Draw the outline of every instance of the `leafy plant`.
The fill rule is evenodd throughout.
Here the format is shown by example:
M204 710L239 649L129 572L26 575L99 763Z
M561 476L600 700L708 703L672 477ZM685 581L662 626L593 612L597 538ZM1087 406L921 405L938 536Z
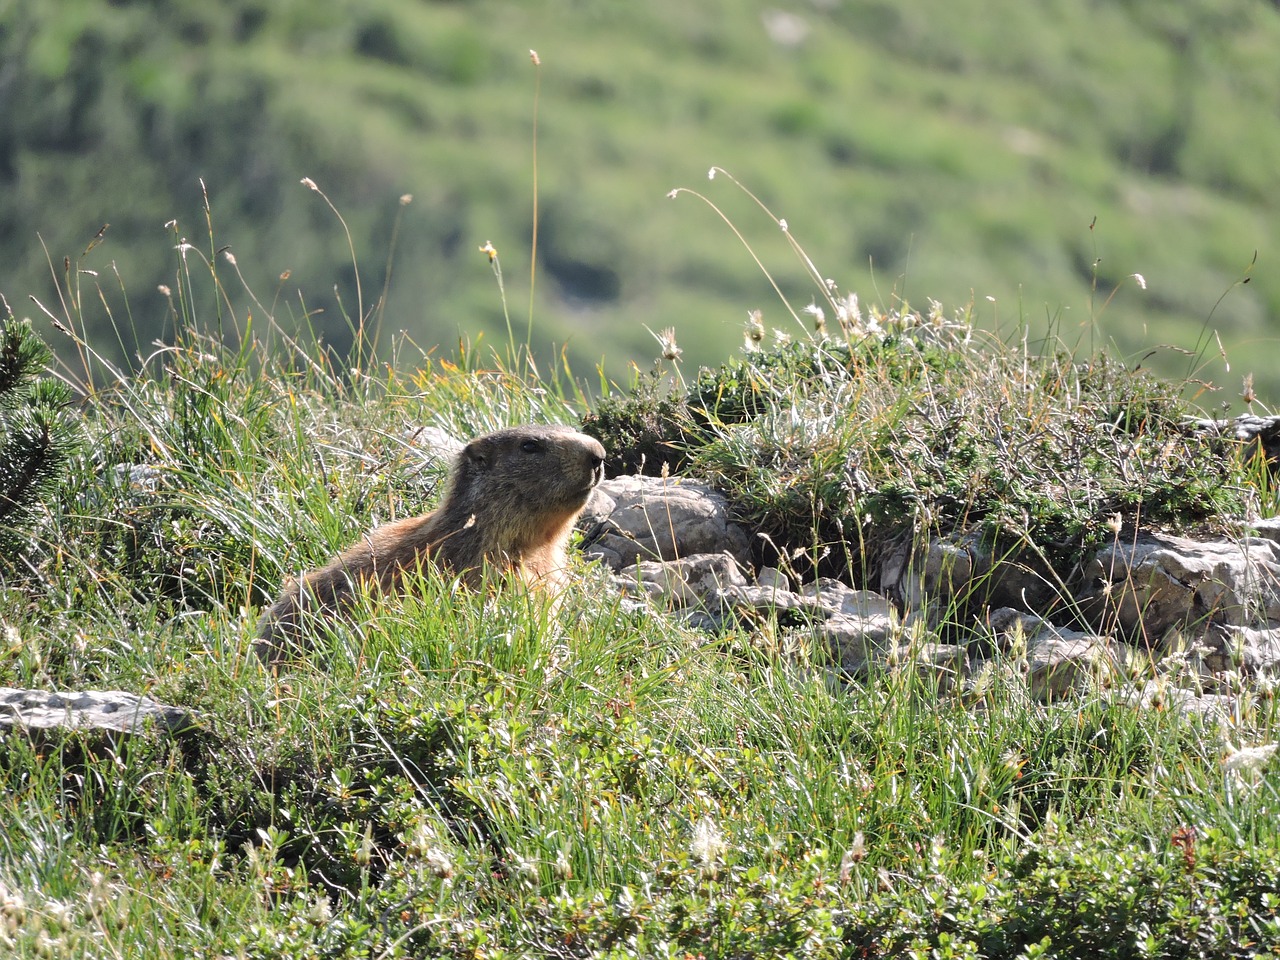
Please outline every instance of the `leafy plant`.
M72 394L67 384L43 374L53 355L27 322L18 322L11 313L0 320L0 559L0 575L16 573L18 555L27 551L31 529L39 520L39 513L64 477L79 440L79 419L71 408Z

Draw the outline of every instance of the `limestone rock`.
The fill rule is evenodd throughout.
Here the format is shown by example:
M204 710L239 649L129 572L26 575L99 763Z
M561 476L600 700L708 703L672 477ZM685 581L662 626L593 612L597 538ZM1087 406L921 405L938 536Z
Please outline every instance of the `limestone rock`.
M1230 674L1252 678L1263 677L1274 679L1280 676L1280 624L1270 623L1266 627L1258 628L1210 622L1201 629L1188 630L1177 627L1171 628L1161 639L1158 649L1163 658L1162 667L1168 673L1181 666L1197 677L1201 686L1213 686Z
M579 524L587 533L586 555L598 558L616 571L642 560L673 560L698 554L730 553L742 568L751 568L751 544L745 529L731 520L726 499L707 485L680 478L660 478L641 476L624 476L605 481L597 488Z
M880 615L872 613L865 616L838 614L832 615L817 626L817 635L824 641L843 673L854 677L863 675L874 663L886 661L890 651L895 649L894 640L899 633L893 617L886 614Z
M1033 697L1044 702L1052 701L1087 687L1093 682L1121 676L1128 660L1127 650L1105 637L1060 627L1040 617L1008 608L991 613L989 623L998 645L1003 651L1018 653L1020 645L1025 647L1028 687Z
M828 615L828 609L813 599L792 591L758 584L753 585L733 586L720 591L719 598L723 607L743 611L790 613L808 614L812 618L822 618Z
M1026 558L1017 555L997 556L978 533L940 538L913 544L905 542L887 554L880 566L880 585L883 592L901 600L904 609L917 618L923 613L928 623L935 624L946 609L955 605L1014 606L1035 609L1053 599L1053 579Z
M814 583L803 586L800 591L801 596L818 604L836 615L853 616L865 618L878 617L889 617L893 612L893 606L886 597L872 591L854 589L838 581L826 578L822 578Z
M1252 531L1256 536L1280 543L1280 517L1253 521L1246 524L1240 524L1241 528L1247 532Z
M748 582L730 553L696 555L673 561L641 561L620 571L615 578L625 592L638 590L660 606L681 611L687 625L714 630L733 617L749 623L763 615L777 616L779 623L788 622L825 644L843 672L853 675L864 673L874 660L887 660L894 649L894 639L899 633L896 615L890 601L876 593L854 589L835 580L823 579L794 591L780 588L785 578L771 578L769 585Z
M1199 694L1194 691L1181 688L1161 680L1149 680L1142 684L1126 684L1116 688L1114 697L1121 702L1146 710L1170 710L1185 716L1194 717L1215 721L1227 721L1233 714L1235 703L1234 697L1217 694Z
M733 556L727 553L695 555L672 561L641 561L621 570L616 579L627 590L639 586L641 591L654 600L672 608L702 605L709 608L718 605L711 602L724 591L732 589L750 589Z
M1237 626L1250 626L1262 621L1280 621L1280 542L1259 537L1242 537L1238 541L1218 540L1204 542L1166 535L1142 534L1135 539L1106 545L1081 570L1085 583L1090 585L1080 598L1080 605L1096 625L1115 623L1124 633L1141 634L1153 642L1173 626L1212 621Z
M1260 448L1268 460L1274 465L1280 460L1280 416L1261 417L1251 414L1245 414L1229 420L1195 419L1191 422L1193 429L1208 436L1232 440L1249 448ZM1244 455L1249 457L1253 451L1247 449Z
M465 443L442 429L434 426L421 426L406 431L404 436L406 443L420 454L430 464L449 465L465 447Z
M178 732L194 725L186 710L123 691L89 691L61 692L7 688L0 688L0 726L12 729L43 729L60 728L135 733L151 727L168 732Z
M896 658L900 665L910 665L931 675L938 685L938 692L943 693L954 689L968 677L970 669L968 650L960 645L940 643L903 644L897 649Z
M779 591L791 591L790 580L786 574L774 567L762 567L757 574L757 583L759 587Z
M1082 634L1075 637L1043 636L1032 642L1028 649L1028 684L1031 695L1042 702L1056 701L1074 692L1086 689L1093 683L1118 676L1122 659L1104 638Z

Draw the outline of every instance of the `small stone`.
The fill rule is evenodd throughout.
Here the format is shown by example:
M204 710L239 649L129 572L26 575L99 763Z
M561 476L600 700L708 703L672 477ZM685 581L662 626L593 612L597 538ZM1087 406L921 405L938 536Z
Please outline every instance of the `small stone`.
M787 592L791 590L790 580L785 573L774 567L762 567L757 576L757 584L761 589Z

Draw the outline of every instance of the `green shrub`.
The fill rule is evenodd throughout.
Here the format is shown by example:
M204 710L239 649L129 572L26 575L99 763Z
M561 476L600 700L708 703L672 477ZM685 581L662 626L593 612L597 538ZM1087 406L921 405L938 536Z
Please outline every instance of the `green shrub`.
M26 321L19 322L10 314L0 320L0 582L18 572L18 556L28 553L31 533L40 521L40 512L65 477L69 463L76 450L80 434L78 417L71 408L72 392L64 382L44 375L45 367L52 359L52 353Z

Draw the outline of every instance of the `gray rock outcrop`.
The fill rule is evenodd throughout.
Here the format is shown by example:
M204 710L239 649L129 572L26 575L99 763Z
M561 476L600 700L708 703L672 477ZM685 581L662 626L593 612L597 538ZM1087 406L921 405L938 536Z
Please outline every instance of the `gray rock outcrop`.
M1212 622L1241 626L1280 621L1280 543L1260 537L1244 536L1236 540L1199 541L1164 535L1142 534L1129 541L1119 541L1102 548L1083 566L1082 575L1086 587L1077 599L1094 624L1113 624L1125 634L1140 634L1153 644L1170 627Z
M1192 429L1201 434L1236 442L1244 446L1246 458L1259 449L1272 465L1280 461L1280 416L1261 417L1251 414L1244 414L1235 418L1223 420L1207 419L1195 419L1191 421Z
M72 730L94 730L131 734L151 729L175 733L194 726L186 710L123 691L91 691L63 692L8 688L0 688L0 727L16 730L46 730L58 728Z
M1214 697L1231 695L1241 678L1280 678L1280 521L1257 521L1242 527L1239 536L1202 540L1143 532L1099 549L1074 571L1055 571L1011 553L998 554L976 534L904 544L886 552L869 574L882 592L859 590L830 579L794 586L785 573L769 567L752 576L748 535L731 517L723 498L699 483L627 476L605 484L587 512L588 552L609 565L624 592L676 614L690 626L711 629L770 621L821 646L844 675L857 677L876 667L924 666L943 680L940 690L979 672L990 657L1013 658L1020 666L1030 697L1047 702L1088 690L1128 691L1141 702L1150 701L1150 690L1134 694L1130 676L1158 675L1163 705L1200 717L1219 716L1224 708ZM958 646L937 634L941 624L968 616L986 623L989 642Z

